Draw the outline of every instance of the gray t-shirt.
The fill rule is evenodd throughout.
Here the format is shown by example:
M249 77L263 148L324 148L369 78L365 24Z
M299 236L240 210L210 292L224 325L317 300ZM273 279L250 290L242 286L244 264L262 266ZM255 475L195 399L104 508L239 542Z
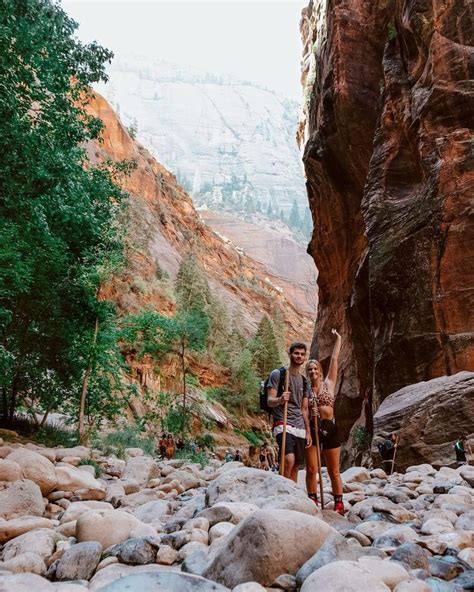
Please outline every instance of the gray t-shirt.
M301 374L294 375L289 373L289 389L291 393L290 399L288 403L287 423L295 428L305 429L304 421L301 408L302 408L303 398L311 395L308 383L306 392L303 392L304 386L303 378ZM268 383L268 388L275 388L278 393L278 389L280 378L280 370L275 368L270 375ZM273 417L275 421L283 420L284 405L280 405L272 409Z

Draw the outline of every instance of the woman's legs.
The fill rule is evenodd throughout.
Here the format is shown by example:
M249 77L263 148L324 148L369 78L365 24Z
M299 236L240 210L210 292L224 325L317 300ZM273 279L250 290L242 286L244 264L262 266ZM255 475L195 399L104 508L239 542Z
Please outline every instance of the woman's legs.
M334 499L334 511L344 515L344 506L342 498L343 488L342 480L340 474L340 447L336 448L325 450L323 452L331 482Z
M305 450L306 460L306 486L308 494L316 494L317 490L317 475L318 467L317 450L316 446L311 446Z

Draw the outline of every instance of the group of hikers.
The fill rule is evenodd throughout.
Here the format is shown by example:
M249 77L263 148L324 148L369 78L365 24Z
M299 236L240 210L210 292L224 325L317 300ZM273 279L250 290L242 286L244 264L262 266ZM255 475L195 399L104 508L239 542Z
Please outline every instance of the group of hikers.
M160 456L164 459L169 459L173 458L176 450L182 449L183 445L180 439L176 440L172 434L168 433L163 433L159 441L159 446Z
M327 374L324 378L322 367L318 360L311 359L306 362L307 354L306 344L299 342L292 343L289 348L289 367L273 370L263 387L263 408L266 404L272 416L272 430L279 449L278 457L280 474L296 482L300 467L306 464L306 486L309 497L318 505L317 481L319 476L321 503L324 504L321 469L321 455L324 459L331 483L334 502L334 511L344 515L343 488L340 472L340 440L334 413L335 388L337 377L338 361L342 340L340 335L334 328L332 332L335 340Z

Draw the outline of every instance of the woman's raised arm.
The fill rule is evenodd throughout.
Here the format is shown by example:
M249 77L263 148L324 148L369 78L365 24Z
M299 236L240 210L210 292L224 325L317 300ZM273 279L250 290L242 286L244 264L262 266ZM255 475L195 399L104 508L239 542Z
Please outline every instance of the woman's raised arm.
M337 337L334 344L333 351L331 357L329 369L326 379L328 386L332 392L334 391L337 379L338 365L338 360L341 347L342 339L341 335L333 328L330 332Z

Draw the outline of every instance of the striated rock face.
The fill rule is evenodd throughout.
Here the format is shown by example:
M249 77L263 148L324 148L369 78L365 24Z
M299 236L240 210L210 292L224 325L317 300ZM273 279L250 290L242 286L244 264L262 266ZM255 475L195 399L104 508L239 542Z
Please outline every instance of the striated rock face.
M474 435L474 372L460 372L454 375L435 379L408 386L392 394L384 400L374 416L374 434L396 431L400 438L400 444L397 454L397 470L403 470L412 465L424 463L435 464L436 466L454 464L455 458L453 443L461 435ZM374 440L373 447L374 457L379 457L376 445L378 441Z
M264 312L269 313L275 304L279 305L285 317L289 339L309 333L313 320L311 312L300 308L271 282L264 281L268 273L264 266L238 251L235 246L224 240L208 227L196 211L191 200L172 174L154 159L149 152L131 138L108 103L98 93L90 106L91 113L101 118L105 125L100 145L94 144L89 147L90 157L99 159L106 156L115 160L136 160L137 167L123 183L131 195L129 217L127 224L129 231L129 243L127 268L123 277L115 279L109 295L116 300L122 310L130 311L149 303L162 312L172 312L174 306L164 284L158 278L164 271L173 281L183 256L192 250L208 278L210 285L226 304L230 313L238 313L241 318L244 330L253 331Z
M315 228L309 248L319 270L320 311L313 345L324 359L330 352L329 328L341 326L344 336L341 378L336 406L345 438L356 420L372 430L371 414L389 394L409 384L474 368L474 258L465 256L474 248L472 193L474 186L472 130L474 119L473 57L473 6L468 0L384 2L363 2L359 0L312 1L303 12L301 28L304 48L302 81L305 89L305 105L298 136L304 155L308 192Z

